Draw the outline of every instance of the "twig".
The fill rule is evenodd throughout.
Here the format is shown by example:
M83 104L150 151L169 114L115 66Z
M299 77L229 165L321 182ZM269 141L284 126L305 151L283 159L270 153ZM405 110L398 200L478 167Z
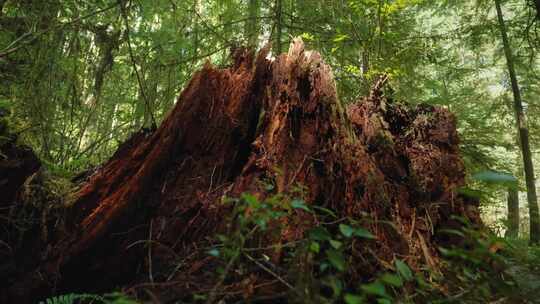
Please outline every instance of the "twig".
M13 249L5 242L1 240L0 239L0 244L1 244L8 248L11 254L12 252L13 254Z
M213 184L213 180L214 174L217 166L218 165L214 166L214 169L213 167L212 173L210 177L210 183L207 193L207 195L211 192Z
M233 266L240 255L238 254L231 258L226 266L222 275L220 279L214 286L211 291L207 300L205 303L208 304L212 304L214 301L217 295L217 291L223 284L226 278L232 267Z
M132 243L125 248L126 250L129 249L134 246L142 243L153 244L159 245L160 246L166 249L168 249L169 252L177 258L179 258L178 254L171 248L170 247L165 245L158 241L154 240L148 240L144 239L146 240L139 240Z
M146 293L152 300L152 303L159 304L163 302L160 301L159 300L155 294L146 288L143 288L143 289Z
M322 225L331 225L336 224L341 222L345 222L343 221L347 220L347 217L343 217L341 218L340 218L336 220L329 222L321 222Z
M178 65L205 58L215 54L228 48L230 46L225 45L225 46L203 54L194 56L181 60L178 61L176 60L165 63L159 65L165 67L169 66Z
M111 135L116 132L119 128L123 127L129 123L131 121L127 121L119 125L113 130L112 130L86 147L83 151L78 151L76 155L73 157L76 159L81 157L85 154L89 152L93 152L100 147L101 147L102 144L110 142L107 140L109 139L110 140Z
M46 33L57 28L62 28L80 21L94 16L114 8L119 5L120 1L118 1L111 5L102 9L100 9L86 15L76 18L71 21L59 25L55 25L36 33L32 38L25 42L20 44L19 46L14 47L10 49L9 48L18 43L26 37L33 34L30 32L24 34L11 43L0 52L0 58L8 55L17 51L22 48L26 44L28 44L34 41L41 36Z
M415 227L416 217L416 209L414 209L414 211L413 215L411 228L408 236L409 240L412 239L412 235L414 231Z
M381 95L381 91L384 86L388 80L388 75L386 74L382 74L384 75L381 75L372 88L370 94L372 97Z
M293 241L282 244L278 244L262 247L249 248L245 248L242 250L249 252L266 250L273 249L280 247L287 247L300 243L307 241L304 239L300 239L302 240Z
M203 25L218 38L226 45L229 46L234 46L233 43L232 43L226 39L212 28L200 14L197 10L198 9L195 9L191 11L194 12L197 16L198 19L200 19Z
M258 297L251 299L250 298L250 303L263 302L271 301L274 302L274 300L282 299L283 298L287 296L287 294L286 292L283 292L279 293L271 295ZM235 304L240 303L245 303L245 300L240 300L242 301L235 302Z
M248 254L244 252L243 254L250 260L253 262L262 269L274 277L290 289L294 291L295 291L295 289L291 284L286 281L281 277L277 274L252 257Z
M148 245L148 254L147 258L148 260L148 264L149 278L151 283L154 283L153 273L152 266L152 261L151 250L152 246L150 242ZM150 221L149 236L148 241L151 242L152 240L153 221L153 220Z
M131 43L128 17L125 8L124 3L122 3L121 7L121 14L124 20L126 28L126 38L128 46L128 49L130 57L137 80L141 94L145 103L146 108L150 115L152 122L152 126L155 127L156 125L156 121L152 111L150 107L149 102L145 93L144 85L137 68L135 59Z

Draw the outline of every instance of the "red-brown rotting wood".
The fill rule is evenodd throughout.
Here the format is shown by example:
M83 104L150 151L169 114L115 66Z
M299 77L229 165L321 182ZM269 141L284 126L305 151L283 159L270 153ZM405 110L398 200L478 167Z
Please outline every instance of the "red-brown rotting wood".
M424 265L436 267L438 255L434 241L438 230L450 221L450 215L467 216L476 220L475 206L467 203L457 194L457 189L464 184L464 167L459 155L455 118L446 109L428 106L409 107L385 97L382 90L384 78L375 85L370 95L345 108L338 99L331 70L316 52L305 51L301 40L294 40L288 53L269 60L265 48L257 54L237 49L232 67L219 69L208 64L196 74L179 97L175 107L157 130L136 134L78 190L76 202L71 207L73 231L56 244L38 269L22 277L9 291L11 296L23 298L21 293L42 296L53 289L52 278L60 289L83 289L105 290L108 284L131 286L151 277L159 281L178 282L157 290L164 294L196 292L191 282L205 281L212 258L193 257L196 244L226 229L224 220L231 210L221 202L223 197L235 197L248 191L261 199L269 194L260 181L275 184L274 192L288 192L298 185L307 186L303 197L307 203L332 209L342 217L371 218L367 227L377 238L368 243L370 252L378 256L376 263L390 263L396 257L404 259L413 267ZM280 236L262 238L263 246L303 239L306 231L318 223L310 213L297 210L283 222ZM351 270L354 275L365 276L380 264ZM118 275L92 287L92 282L113 271ZM251 272L237 282L257 282L259 275ZM179 260L190 261L190 266L174 272ZM280 263L280 252L271 257L273 262ZM358 252L367 254L364 243Z

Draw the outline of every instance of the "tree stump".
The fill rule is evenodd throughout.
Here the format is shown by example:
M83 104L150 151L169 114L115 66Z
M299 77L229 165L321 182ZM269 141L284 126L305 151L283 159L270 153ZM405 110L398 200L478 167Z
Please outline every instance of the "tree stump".
M235 52L233 66L221 70L209 64L195 74L178 99L175 106L157 130L139 132L121 146L118 150L77 192L66 221L71 230L58 237L34 269L26 269L5 294L19 302L68 291L105 291L114 286L130 287L147 280L165 299L203 289L187 282L209 282L206 287L215 285L217 280L206 278L212 257L190 257L200 242L228 230L226 218L233 212L231 206L222 203L222 197L237 197L246 192L261 200L276 193L288 193L299 185L305 186L302 196L307 205L328 208L343 218L368 219L366 226L376 238L361 246L358 252L377 256L369 268L359 263L350 271L359 276L366 276L396 258L404 259L414 268L424 265L437 268L439 258L436 243L449 241L437 233L443 228L458 225L450 216L457 215L479 223L477 204L460 196L457 191L464 183L464 167L459 154L455 118L447 109L425 105L412 107L386 97L383 92L385 77L376 83L369 95L345 107L338 99L331 70L317 52L305 51L301 40L295 38L288 53L270 60L267 47L257 54L240 48ZM308 230L319 224L316 215L296 208L289 216L279 222L279 235L260 238L260 246L273 246L301 240ZM259 280L261 276L249 273L239 276L238 281ZM174 271L183 258L191 265L180 272ZM275 251L271 261L280 264L282 255Z

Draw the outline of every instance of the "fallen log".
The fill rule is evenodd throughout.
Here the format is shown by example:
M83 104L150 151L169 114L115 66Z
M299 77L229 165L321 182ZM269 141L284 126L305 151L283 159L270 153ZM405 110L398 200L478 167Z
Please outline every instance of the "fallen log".
M358 252L377 256L351 270L352 276L369 277L383 265L388 265L398 256L414 268L425 265L436 268L439 256L436 243L449 241L437 231L458 225L452 216L461 216L479 224L477 204L458 195L457 189L464 185L464 168L459 153L455 117L444 108L422 105L415 107L393 101L383 94L384 77L375 85L369 95L346 107L338 99L331 70L316 52L305 51L302 41L295 38L288 53L269 60L267 48L257 54L241 49L235 52L233 66L219 70L208 63L195 75L179 97L174 108L157 130L141 131L129 140L80 187L71 206L66 229L34 269L25 269L5 293L7 299L19 302L29 301L64 292L80 291L104 292L115 286L137 289L147 281L162 300L178 299L219 285L219 275L208 277L213 258L195 252L217 234L228 232L226 219L234 208L222 202L223 197L238 197L245 192L261 200L277 193L291 193L299 185L306 186L301 195L306 204L331 210L341 218L368 219L366 225L376 238ZM315 214L294 209L290 215L279 220L279 234L260 236L257 244L262 247L276 246L301 240L311 228L319 224ZM263 277L252 272L238 275L233 284L249 281L252 286ZM283 260L283 251L271 251L272 262L279 265ZM179 266L182 260L190 266Z

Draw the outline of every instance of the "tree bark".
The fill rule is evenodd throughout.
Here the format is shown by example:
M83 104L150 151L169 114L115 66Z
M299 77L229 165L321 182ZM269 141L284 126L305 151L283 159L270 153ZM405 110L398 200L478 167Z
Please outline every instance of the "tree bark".
M259 20L260 4L260 0L249 0L248 5L248 19L245 26L245 36L247 43L250 48L256 48L258 43L259 30L259 26L258 24Z
M283 8L282 4L282 0L275 0L275 30L276 28L275 36L275 40L274 51L277 55L282 53L282 13Z
M519 213L519 193L517 189L513 188L509 188L507 198L507 229L505 235L506 238L510 238L514 239L519 237L519 224L520 220Z
M498 22L503 44L504 51L514 99L514 108L523 162L526 184L530 223L530 243L535 244L540 243L540 216L535 183L534 168L529 140L529 134L526 117L523 108L520 90L518 83L514 65L513 57L504 19L500 3L500 0L495 0L495 4L497 12Z

